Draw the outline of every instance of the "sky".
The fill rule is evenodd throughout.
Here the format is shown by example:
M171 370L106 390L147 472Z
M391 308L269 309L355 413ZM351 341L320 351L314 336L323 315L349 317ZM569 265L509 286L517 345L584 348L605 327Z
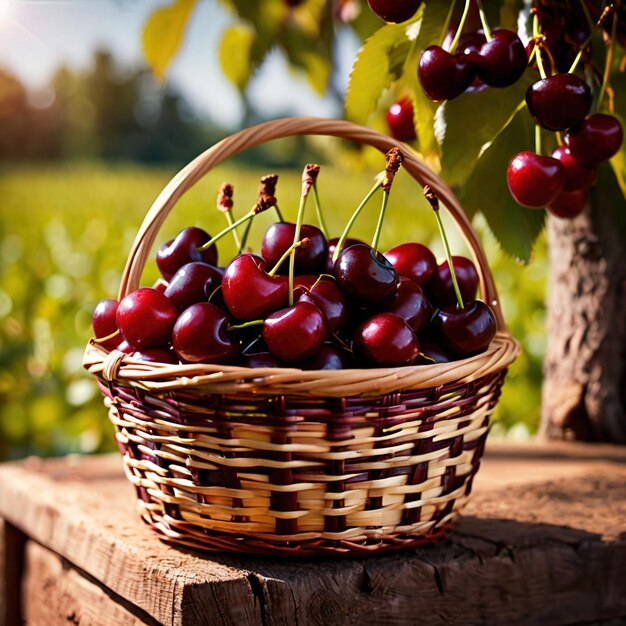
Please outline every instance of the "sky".
M12 71L30 90L41 90L59 65L64 64L76 69L89 67L94 49L99 47L111 50L119 62L137 67L144 64L141 48L141 30L153 8L168 4L169 0L0 0L0 67ZM221 73L218 60L220 33L232 18L215 0L199 0L186 34L185 41L169 70L167 80L180 91L198 114L231 129L241 122L242 108L237 91ZM330 99L317 97L308 87L304 79L291 73L279 53L273 53L252 81L248 92L257 109L267 118L288 112L299 115L337 116L341 114ZM338 54L339 75L344 87L357 49L357 41L346 35L340 39Z

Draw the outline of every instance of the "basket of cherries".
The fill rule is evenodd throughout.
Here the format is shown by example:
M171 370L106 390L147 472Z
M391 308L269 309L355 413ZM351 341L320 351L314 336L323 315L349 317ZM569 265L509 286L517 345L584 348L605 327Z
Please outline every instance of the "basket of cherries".
M265 554L357 554L412 547L443 538L466 501L481 458L489 424L509 364L517 357L518 345L506 330L492 276L476 235L451 190L405 146L376 131L338 120L294 118L273 121L242 131L213 146L177 174L155 201L137 234L123 274L118 298L100 301L92 314L95 335L86 348L84 365L98 380L124 458L126 474L136 489L141 516L165 540L205 550ZM233 215L233 186L225 183L218 192L218 206L227 216L230 226L212 237L201 228L188 227L158 249L156 261L162 277L153 287L139 287L141 274L161 225L181 195L217 164L249 147L288 135L330 135L375 147L387 155L385 168L340 235L329 237L320 208L317 190L318 165L306 165L296 220L287 222L276 205L274 175L263 177L255 206L237 220ZM424 190L440 228L447 258L439 264L427 246L407 241L382 254L378 241L394 176L402 166ZM350 230L368 201L377 194L383 196L378 222L371 244L349 238ZM451 213L475 258L451 257L439 212L441 203ZM249 252L247 236L255 215L274 210L278 219L266 231L258 253ZM229 233L233 234L241 252L225 263L218 260L218 240ZM305 218L308 196L314 196L318 226Z

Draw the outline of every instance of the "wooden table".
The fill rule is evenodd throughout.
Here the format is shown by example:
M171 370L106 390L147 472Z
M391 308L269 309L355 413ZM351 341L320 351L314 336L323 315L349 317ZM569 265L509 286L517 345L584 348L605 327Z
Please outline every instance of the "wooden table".
M54 626L61 624L127 626L141 624L327 625L464 624L542 625L561 624L626 624L626 448L565 444L545 446L507 446L491 443L476 483L472 501L450 539L440 545L388 556L338 560L323 559L299 561L199 555L164 545L135 515L133 492L122 476L121 461L117 456L78 457L50 460L33 459L0 466L0 516L4 519L5 623L9 626L20 623Z

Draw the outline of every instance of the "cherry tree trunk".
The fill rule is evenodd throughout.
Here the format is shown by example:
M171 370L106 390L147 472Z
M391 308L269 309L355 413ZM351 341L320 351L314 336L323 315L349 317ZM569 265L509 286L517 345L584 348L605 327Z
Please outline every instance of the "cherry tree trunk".
M626 443L626 236L617 216L626 209L623 198L598 184L593 189L589 205L584 214L573 220L548 219L549 272L547 333L548 341L544 369L543 403L540 436L547 438Z

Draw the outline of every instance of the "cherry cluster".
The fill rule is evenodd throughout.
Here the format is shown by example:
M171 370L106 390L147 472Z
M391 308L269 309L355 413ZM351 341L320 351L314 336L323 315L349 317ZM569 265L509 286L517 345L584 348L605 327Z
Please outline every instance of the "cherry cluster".
M218 196L218 206L228 214L230 226L214 238L198 227L187 227L157 251L156 262L162 276L153 287L140 288L118 301L111 299L100 300L91 317L97 342L108 350L117 349L139 359L165 363L195 363L236 364L249 367L296 367L316 370L379 366L396 366L445 362L478 353L486 349L496 333L496 320L490 308L475 297L479 279L473 262L462 256L451 257L444 234L448 260L438 263L432 252L421 243L410 242L396 246L383 255L376 246L393 177L403 159L400 151L394 148L387 154L387 169L353 215L341 237L328 239L315 185L320 166L308 165L303 174L303 192L296 222L276 221L264 233L260 254L243 250L224 267L218 266L217 239L275 205L276 176L264 177L256 206L240 220L232 220L232 186L224 183ZM373 245L348 237L350 227L374 192L383 189L383 202ZM313 186L320 226L303 223L305 200ZM430 191L428 196L440 224L437 197ZM240 246L247 244L236 237Z

